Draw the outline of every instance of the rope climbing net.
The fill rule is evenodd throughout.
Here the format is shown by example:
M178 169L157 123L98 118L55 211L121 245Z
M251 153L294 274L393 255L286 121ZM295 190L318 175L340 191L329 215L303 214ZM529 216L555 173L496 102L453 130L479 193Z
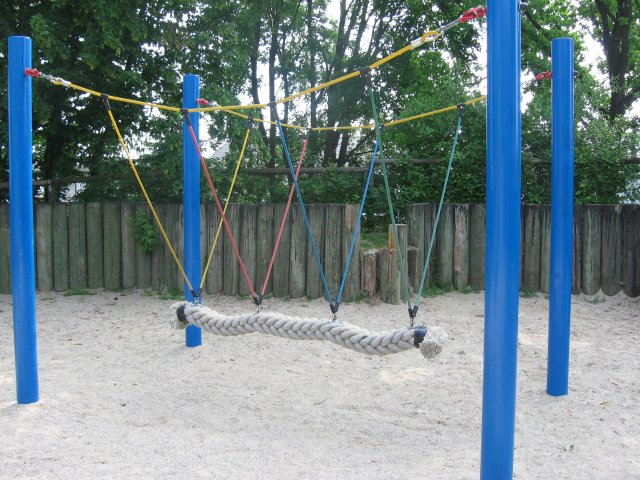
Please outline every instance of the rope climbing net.
M485 100L484 95L445 108L384 122L379 119L375 91L372 81L372 72L392 60L425 44L433 42L454 26L486 16L486 7L475 7L465 12L455 20L424 34L399 50L363 68L319 85L269 103L244 105L212 105L204 99L197 99L197 107L181 108L105 94L33 69L25 70L26 75L47 80L53 84L100 97L114 131L161 235L194 299L193 304L182 304L176 307L175 327L181 328L190 323L213 333L224 335L234 335L253 332L268 333L286 338L327 340L359 352L382 355L419 347L425 357L430 358L439 352L446 336L437 330L414 325L423 288L428 275L428 268L447 186L453 162L465 108ZM382 135L383 129L452 111L458 112L454 136L434 226L419 286L412 301L405 266L406 260L398 250L398 259L409 316L409 327L377 333L337 321L337 315L343 296L375 165L380 164L385 189L388 211L396 244L399 245L398 232L383 147ZM181 114L198 157L220 218L199 286L192 284L169 239L143 183L111 108L110 101L133 104ZM355 130L369 129L375 131L375 146L369 163L355 227L344 268L337 290L332 290L327 281L323 264L308 217L298 181L311 133L332 130ZM243 161L252 128L258 121L276 126L291 179L291 185L285 210L261 288L256 290L246 268L227 217L227 211ZM329 320L305 319L261 312L261 307L295 192L313 255L320 274L322 284L333 318ZM313 126L308 127L281 122L278 116L277 106L359 76L364 77L369 95L373 123L361 125ZM242 146L226 198L221 201L212 179L189 115L197 112L220 112L244 119L246 124ZM222 229L224 229L257 310L252 314L227 317L200 305L202 291ZM303 144L295 168L283 128L305 131ZM238 110L255 110L270 107L274 121L249 116Z

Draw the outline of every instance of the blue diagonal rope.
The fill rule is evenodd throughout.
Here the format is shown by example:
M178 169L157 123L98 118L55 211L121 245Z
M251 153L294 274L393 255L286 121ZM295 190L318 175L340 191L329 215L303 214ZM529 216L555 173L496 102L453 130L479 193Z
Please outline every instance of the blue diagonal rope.
M318 251L308 218L305 206L302 198L287 144L283 129L279 120L276 121L284 153L289 169L296 193L298 202L300 206L304 222L318 268L320 272L322 283L333 313L335 306L331 293L328 286L324 270Z
M354 250L358 234L360 229L360 225L364 207L372 177L375 162L378 152L380 143L376 141L369 167L366 181L362 198L360 203L356 225L352 239L347 259L343 273L340 286L336 300L336 306L340 303L345 286L349 268L351 263Z
M416 312L422 295L422 291L427 277L430 260L435 240L446 191L456 149L461 128L464 107L462 104L458 109L458 118L449 160L447 169L442 189L439 203L427 253L419 287L416 292L414 303Z

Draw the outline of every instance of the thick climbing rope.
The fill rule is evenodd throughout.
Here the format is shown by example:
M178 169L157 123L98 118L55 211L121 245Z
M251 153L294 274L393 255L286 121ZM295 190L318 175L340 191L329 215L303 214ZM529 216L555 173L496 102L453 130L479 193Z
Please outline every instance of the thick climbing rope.
M279 227L276 239L262 286L258 298L259 302L258 306L262 303L274 265L279 246L281 242L284 229L286 222L288 219L289 212L292 201L295 188L295 184L292 184L282 218ZM311 133L311 131L308 131L305 137L299 158L297 164L294 177L294 182L297 182L299 175L307 149Z
M352 324L331 320L293 317L271 312L259 312L230 316L226 316L201 305L183 302L173 306L176 315L172 320L172 327L180 329L184 328L189 324L197 326L208 332L224 336L232 336L253 333L260 333L298 340L315 340L328 341L363 354L376 355L385 355L419 348L424 358L432 358L441 352L447 335L436 327L428 328L423 326L407 327L381 332L372 332Z
M431 256L435 242L436 235L446 192L449 178L452 167L463 119L464 110L465 106L462 104L458 106L458 115L455 133L444 180L433 228L431 234L430 241L422 272L420 284L416 292L414 303L414 316L417 311L425 284L428 272Z
M254 289L253 284L249 276L245 265L240 253L236 242L226 217L225 212L221 204L214 185L208 170L194 130L188 114L187 110L183 109L183 115L193 143L200 161L204 173L213 196L216 207L221 217L224 227L240 268L250 292L251 296L256 304L258 304L258 297Z
M110 106L107 96L103 97L103 104L113 127L126 158L147 203L158 228L163 238L180 273L194 298L197 298L198 296L189 280L181 263L167 235L160 219L146 190L131 156L128 148L120 131Z
M225 201L223 212L225 216L229 205L230 205L233 192L240 168L241 167L251 131L252 124L252 120L248 119L244 138L240 153L235 168L230 186ZM204 287L208 273L223 225L222 217L218 223L213 243L211 247L201 280L198 293L200 293Z

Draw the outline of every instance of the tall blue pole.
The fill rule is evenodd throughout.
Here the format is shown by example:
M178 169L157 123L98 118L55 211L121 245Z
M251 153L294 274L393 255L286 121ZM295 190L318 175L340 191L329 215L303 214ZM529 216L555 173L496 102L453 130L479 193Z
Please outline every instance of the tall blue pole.
M193 287L197 289L201 279L200 251L200 166L198 154L185 120L183 120L183 200L184 222L184 264L186 274ZM197 106L196 100L199 96L199 75L185 75L183 79L183 108L193 108ZM186 347L195 347L201 345L201 329L190 324L185 331ZM199 113L189 113L190 120L197 138L199 139ZM194 298L185 281L185 299L192 302Z
M487 480L512 479L515 414L520 248L521 125L520 100L520 17L518 0L488 0L488 60L487 65L488 83L487 106L487 203L486 226L486 274L483 396L481 463L481 478Z
M37 402L39 398L36 331L35 286L33 215L32 178L32 100L31 77L25 75L25 69L31 67L31 39L26 37L12 36L9 40L8 62L9 164L10 198L10 226L14 337L17 403L24 404Z
M560 38L552 40L552 146L551 211L550 300L547 384L547 394L555 396L567 395L568 391L572 270L573 223L574 125L574 43L572 38Z

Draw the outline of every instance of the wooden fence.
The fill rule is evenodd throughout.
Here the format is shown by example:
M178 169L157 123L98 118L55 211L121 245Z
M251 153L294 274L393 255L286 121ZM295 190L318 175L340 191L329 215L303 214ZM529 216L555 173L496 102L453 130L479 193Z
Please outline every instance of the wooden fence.
M36 204L35 209L35 234L37 285L39 291L64 291L69 289L102 288L114 290L134 288L161 290L183 288L183 281L169 251L162 242L152 253L143 253L135 242L132 225L137 210L141 209L150 217L147 205L131 203L59 203L55 204ZM320 297L324 293L299 206L292 206L266 293L279 297ZM285 205L232 205L227 210L227 217L254 287L258 291L262 285ZM316 237L317 247L325 266L327 280L333 291L337 289L357 217L357 207L353 205L307 205L308 219ZM248 295L249 290L242 276L231 245L223 231L213 257L205 285L205 292ZM182 206L178 204L159 204L156 208L167 234L176 249L179 259L183 256ZM9 293L11 289L9 244L8 205L0 205L0 293ZM201 254L204 267L220 217L213 205L201 206ZM351 267L345 289L345 300L360 292L360 261L354 261ZM360 257L358 236L356 259Z
M119 289L123 288L182 289L182 279L167 249L161 244L151 253L142 253L133 238L132 221L139 208L149 215L146 205L130 203L36 204L35 213L37 287L40 291L92 288ZM593 294L601 290L609 296L622 291L631 298L640 295L640 205L584 205L574 207L573 293ZM430 268L431 283L441 287L480 290L484 288L485 256L485 205L444 205ZM321 297L323 289L299 208L294 205L287 221L272 277L266 292L277 297ZM255 289L261 287L285 205L230 205L228 217ZM333 293L337 289L357 217L357 207L353 205L308 205L308 215L326 271L327 280ZM549 292L550 206L523 205L521 231L521 290ZM359 238L345 291L345 299L352 298L360 292L380 293L385 302L389 294L388 282L400 282L392 267L398 261L392 252L361 258ZM436 212L435 204L415 204L406 208L407 226L401 236L400 248L407 250L407 268L412 289L417 288ZM230 245L223 232L208 273L205 288L208 293L249 294ZM0 206L0 293L11 292L8 205ZM183 250L181 204L159 204L158 213L181 259ZM201 207L201 248L203 265L220 218L212 205Z
M574 209L573 279L572 292L593 295L601 289L607 295L614 295L622 290L628 296L635 297L640 295L640 205L577 205ZM485 256L485 229L486 209L484 204L468 205L444 205L430 269L434 283L439 286L451 286L459 290L470 288L476 290L484 290ZM546 205L523 205L521 227L521 290L533 292L549 292L550 224L550 207ZM415 288L419 283L420 268L423 264L435 217L437 206L430 204L415 204L407 207L409 275L411 285Z

